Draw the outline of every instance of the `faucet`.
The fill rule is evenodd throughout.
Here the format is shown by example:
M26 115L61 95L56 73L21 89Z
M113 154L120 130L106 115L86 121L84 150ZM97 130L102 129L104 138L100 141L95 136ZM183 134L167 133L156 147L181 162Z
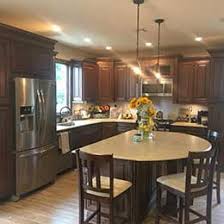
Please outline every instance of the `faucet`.
M61 108L60 111L60 116L61 120L62 120L64 116L62 112L65 108L66 109L70 112L67 114L66 113L66 117L71 117L72 115L72 109L70 107L66 106L65 106Z

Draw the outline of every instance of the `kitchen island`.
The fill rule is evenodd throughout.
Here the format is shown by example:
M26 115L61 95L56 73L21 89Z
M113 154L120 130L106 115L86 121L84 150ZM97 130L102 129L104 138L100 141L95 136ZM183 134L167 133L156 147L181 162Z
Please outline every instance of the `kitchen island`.
M139 143L133 143L132 136L137 132L133 130L128 132L127 132L81 148L81 150L88 153L100 155L105 154L113 154L114 158L114 173L115 177L127 180L133 183L132 192L132 224L142 223L151 206L153 205L153 201L155 190L156 178L160 175L162 163L166 163L168 168L168 173L177 172L177 162L187 158L189 151L203 151L211 149L211 144L207 141L198 137L186 134L169 132L155 132L155 138L152 140L145 140ZM124 199L121 204L118 205L118 210L120 211L125 208L125 203L129 203Z

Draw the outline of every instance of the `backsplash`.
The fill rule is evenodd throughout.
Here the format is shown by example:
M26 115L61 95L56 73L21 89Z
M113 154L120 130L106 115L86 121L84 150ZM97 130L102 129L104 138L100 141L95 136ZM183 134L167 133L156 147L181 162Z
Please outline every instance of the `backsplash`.
M157 111L161 110L165 119L169 119L176 120L178 116L180 109L184 108L189 110L190 111L191 111L190 115L192 116L196 116L199 110L209 110L206 106L190 104L185 105L181 104L174 104L172 98L173 97L150 97L153 102L155 106ZM116 105L120 113L125 113L129 111L130 112L136 117L135 110L131 110L129 107L129 103L127 102L113 102L108 104L111 108ZM81 109L88 110L89 107L94 104L86 103L82 103L84 104L73 104L73 113L80 110Z

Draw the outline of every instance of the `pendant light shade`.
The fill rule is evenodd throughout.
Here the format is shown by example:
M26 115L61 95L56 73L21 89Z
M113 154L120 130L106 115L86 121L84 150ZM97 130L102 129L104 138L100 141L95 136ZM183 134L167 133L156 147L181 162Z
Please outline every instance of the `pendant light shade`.
M160 46L161 42L160 44L161 40L160 41L161 37L161 31L160 33L161 28L161 24L164 23L164 19L156 19L155 22L156 23L158 24L158 38L157 53L157 62L155 76L158 80L159 79L161 78L160 67Z

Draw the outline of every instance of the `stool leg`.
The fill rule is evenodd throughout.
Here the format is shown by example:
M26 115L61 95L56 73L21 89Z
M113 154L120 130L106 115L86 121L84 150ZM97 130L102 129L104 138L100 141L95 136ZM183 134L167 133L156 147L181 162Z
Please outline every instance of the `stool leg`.
M183 200L181 197L179 200L179 223L182 224L183 218Z
M84 222L84 199L80 199L79 208L79 224L83 224Z
M110 203L109 208L109 224L113 224L113 203Z
M97 208L98 212L97 217L97 224L100 224L101 222L101 206L100 202L97 202Z
M217 183L216 189L217 199L217 203L220 204L221 202L220 189L221 185L220 187L221 183L221 173L218 167L216 174L216 185Z
M191 199L187 197L186 196L185 203L185 207L184 212L185 210L184 219L184 223L187 224L190 222L190 209Z
M212 213L211 215L212 211L212 206L211 208L212 204L212 192L210 191L207 196L207 205L206 212L207 220L207 224L211 224L211 223Z
M162 195L161 190L161 188L159 183L157 183L157 189L156 204L156 211L155 224L159 224L160 223L160 219L161 205L161 193Z

